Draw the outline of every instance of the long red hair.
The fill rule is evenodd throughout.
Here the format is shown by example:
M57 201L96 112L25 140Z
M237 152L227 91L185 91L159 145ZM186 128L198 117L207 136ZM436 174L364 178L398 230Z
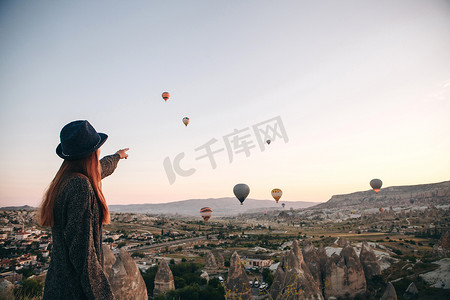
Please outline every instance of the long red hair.
M61 166L44 195L39 212L39 224L42 226L48 226L52 227L54 224L54 215L53 213L56 197L63 182L67 177L76 173L84 175L88 178L95 193L101 204L103 215L102 222L106 224L110 223L110 216L106 201L101 188L101 173L99 161L98 152L94 151L92 154L85 158L73 161L64 160Z

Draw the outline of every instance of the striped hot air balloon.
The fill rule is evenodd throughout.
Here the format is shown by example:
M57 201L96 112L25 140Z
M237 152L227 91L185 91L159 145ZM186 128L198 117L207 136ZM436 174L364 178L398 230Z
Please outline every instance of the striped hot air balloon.
M184 125L187 126L189 124L190 120L188 117L184 117L182 120Z
M277 204L282 195L282 190L277 188L276 188L271 191L271 193L273 198L274 198L276 202Z
M211 217L212 213L212 209L209 207L204 207L200 209L200 214L204 220L206 224L207 221L208 222Z

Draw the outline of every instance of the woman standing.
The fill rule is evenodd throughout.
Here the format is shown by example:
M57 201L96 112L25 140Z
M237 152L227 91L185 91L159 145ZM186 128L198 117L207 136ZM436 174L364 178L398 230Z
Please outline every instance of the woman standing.
M114 154L99 160L100 148L106 140L108 136L102 133L97 133L88 121L73 121L62 128L60 135L61 142L56 149L57 154L64 160L59 170L54 178L44 196L40 212L40 225L52 227L52 238L53 242L50 265L45 282L44 299L114 299L111 287L103 271L102 230L102 224L110 223L110 217L106 201L101 189L101 179L112 174L117 166L119 160L128 157L128 148L120 150Z

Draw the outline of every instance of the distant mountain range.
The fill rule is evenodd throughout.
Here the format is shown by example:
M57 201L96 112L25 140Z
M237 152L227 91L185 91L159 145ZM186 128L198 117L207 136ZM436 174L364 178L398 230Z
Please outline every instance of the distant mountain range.
M450 205L450 180L438 183L403 186L395 186L383 188L377 194L372 190L356 192L348 194L331 196L331 199L324 203L319 204L307 209L329 209L344 208L361 209L377 207L398 206L408 206L413 205L417 206L440 205ZM411 198L414 200L410 202Z
M382 188L377 195L373 190L362 191L341 195L333 195L329 201L323 203L299 201L281 201L277 204L272 200L266 200L246 199L243 206L239 202L235 197L184 200L166 203L146 204L109 205L110 212L150 213L148 214L176 214L184 216L198 216L200 208L205 207L212 207L214 216L230 216L237 215L241 213L261 213L265 211L282 210L281 202L286 204L284 210L297 209L303 209L314 210L347 208L358 209L362 209L378 207L399 206L410 206L412 198L414 206L442 205L450 205L450 180L438 183L413 185L405 186L394 186ZM14 206L0 208L2 210L35 210L36 208L27 205L23 206Z
M286 203L284 210L289 210L290 208L297 209L310 207L318 203L316 202L292 201L279 201L278 205L274 200L266 200L246 199L243 205L235 198L227 198L193 199L167 203L149 204L109 205L109 211L114 212L147 213L152 214L176 214L186 216L198 216L199 212L202 207L210 207L213 211L213 215L218 216L230 216L237 215L241 213L261 212L273 210L283 210L281 204Z
M37 208L26 205L22 206L15 206L1 207L0 210L21 210L32 211L37 209Z

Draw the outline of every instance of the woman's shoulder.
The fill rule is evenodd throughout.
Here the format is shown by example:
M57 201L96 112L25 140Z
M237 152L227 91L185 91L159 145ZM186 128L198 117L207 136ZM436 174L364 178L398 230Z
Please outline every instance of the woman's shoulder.
M81 174L73 174L66 178L60 190L57 202L64 207L69 208L72 210L77 211L83 210L89 207L95 197L95 194L88 177Z
M88 177L84 175L79 173L69 175L65 180L62 186L62 191L65 192L82 191L84 192L89 191L93 191L93 189L90 182Z

